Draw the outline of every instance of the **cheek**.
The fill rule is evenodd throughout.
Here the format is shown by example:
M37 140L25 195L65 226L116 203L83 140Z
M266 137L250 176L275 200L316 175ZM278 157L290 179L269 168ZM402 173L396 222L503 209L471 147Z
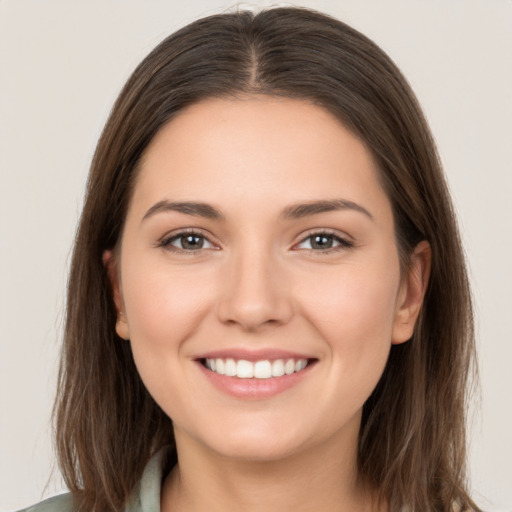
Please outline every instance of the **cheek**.
M354 265L349 268L342 268L337 272L318 272L301 285L300 292L304 306L304 313L310 317L311 323L324 330L327 338L333 340L339 338L340 342L351 344L357 339L379 339L384 338L390 341L395 309L395 305L399 281L398 265L384 268L380 265L374 266L365 265L358 268Z
M399 268L397 263L386 268L382 265L366 265L362 267L340 268L339 275L327 274L323 276L318 274L315 279L302 289L303 305L303 314L308 316L309 323L315 327L320 337L327 342L326 346L332 363L331 377L333 384L330 388L333 395L346 404L352 403L353 408L359 407L371 393L381 376L388 358L390 349L395 309L396 296L399 282Z
M158 269L154 268L150 271L131 270L127 264L123 286L123 292L133 354L140 373L145 381L145 375L157 374L159 369L166 371L169 367L178 363L183 354L182 346L186 340L191 338L201 322L205 312L209 286L200 276L185 272L170 272L168 268Z
M171 271L164 264L160 270L154 266L151 271L141 272L139 268L148 268L143 265L133 265L133 270L126 264L123 285L123 293L130 334L130 343L135 363L140 376L147 390L170 418L180 418L188 416L187 407L194 390L188 385L184 390L183 383L188 378L184 371L188 368L187 357L190 353L189 340L194 338L196 331L203 321L207 310L206 303L212 303L209 291L214 284L208 284L206 276L200 277L191 272Z

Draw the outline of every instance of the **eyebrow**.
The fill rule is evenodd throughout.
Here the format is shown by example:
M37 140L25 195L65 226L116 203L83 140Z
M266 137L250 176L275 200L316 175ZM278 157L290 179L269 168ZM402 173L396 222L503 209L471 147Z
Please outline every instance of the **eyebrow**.
M313 215L326 212L344 210L352 210L363 214L373 221L373 215L364 207L352 201L341 199L335 199L331 200L321 200L302 203L298 203L290 205L283 210L280 216L281 220L289 220L302 218ZM143 217L142 221L158 213L173 211L189 215L201 217L220 221L226 219L221 211L208 203L187 201L185 202L171 202L167 200L162 200L150 207Z
M197 216L215 220L225 220L224 215L216 208L206 203L200 202L170 202L167 200L162 200L150 207L142 219L143 221L152 216L158 213L173 211L189 215Z
M308 216L326 212L342 210L351 210L356 211L365 215L373 221L373 215L364 207L352 201L341 199L334 199L332 200L321 200L294 204L287 207L283 210L281 217L284 219L297 219Z

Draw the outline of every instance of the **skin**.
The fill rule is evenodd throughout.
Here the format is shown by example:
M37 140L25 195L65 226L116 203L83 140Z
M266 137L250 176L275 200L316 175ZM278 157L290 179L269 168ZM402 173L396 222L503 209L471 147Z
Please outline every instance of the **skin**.
M212 511L335 510L372 510L371 493L357 478L357 440L363 405L381 377L392 343L404 343L411 337L428 279L430 252L427 242L417 245L409 272L401 273L390 202L378 181L378 171L367 148L328 112L305 101L258 96L238 99L210 99L187 108L158 132L144 154L116 257L110 252L104 253L119 314L116 331L131 344L138 371L152 397L173 420L180 464L168 475L162 490L162 510ZM264 400L244 400L217 390L203 374L194 358L212 349L288 349L317 359L307 375L292 388ZM348 200L367 210L368 214L352 207L284 221L279 214L292 203L334 199ZM205 201L221 211L225 219L215 220L173 211L147 211L161 201ZM168 240L181 228L195 228L204 246L179 253L183 239ZM336 238L327 238L327 249L313 245L312 235L327 230L352 245L348 248Z

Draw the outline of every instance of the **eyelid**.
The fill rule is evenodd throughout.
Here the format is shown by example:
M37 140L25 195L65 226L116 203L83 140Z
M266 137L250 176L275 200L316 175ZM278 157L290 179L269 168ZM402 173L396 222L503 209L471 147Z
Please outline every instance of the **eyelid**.
M325 250L321 250L305 249L315 254L322 254L335 253L339 251L352 249L355 244L353 239L349 235L343 234L330 228L314 228L301 235L301 239L294 246L301 244L310 238L315 235L327 235L337 240L340 245L336 247L329 248Z
M206 234L202 228L189 227L175 230L165 234L155 245L163 248L172 252L190 255L198 255L207 250L219 250L218 244L212 241L210 234ZM315 254L325 254L332 253L353 248L354 242L350 236L341 234L337 231L329 228L314 228L302 234L300 240L292 246L294 247L303 243L314 235L326 235L333 238L338 241L339 245L325 250L303 249ZM201 248L194 250L181 249L170 244L171 241L187 234L197 235L206 240L211 244L218 247L212 248Z
M167 233L159 239L155 245L157 247L161 247L172 252L190 255L192 256L201 254L204 250L219 250L218 244L217 244L211 240L212 236L206 233L203 229L194 227L190 227L186 228L181 228ZM171 241L187 234L197 235L206 240L212 245L216 247L212 248L205 248L207 249L200 248L196 250L188 250L170 245Z

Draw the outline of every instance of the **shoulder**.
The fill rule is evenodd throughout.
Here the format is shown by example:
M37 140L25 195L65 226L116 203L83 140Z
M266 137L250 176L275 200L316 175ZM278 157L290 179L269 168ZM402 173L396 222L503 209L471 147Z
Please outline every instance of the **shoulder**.
M75 510L74 503L71 493L65 493L50 498L31 506L17 512L72 512Z

